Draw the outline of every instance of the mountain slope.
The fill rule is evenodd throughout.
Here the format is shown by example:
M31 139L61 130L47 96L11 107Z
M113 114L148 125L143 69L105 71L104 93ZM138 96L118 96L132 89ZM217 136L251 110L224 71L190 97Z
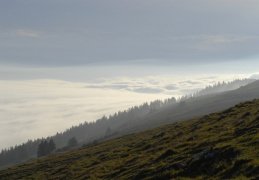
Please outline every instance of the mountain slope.
M238 103L254 99L259 97L259 82L252 79L246 79L242 80L238 80L228 83L220 83L204 89L192 97L185 97L178 101L176 101L174 97L163 102L161 101L155 101L149 104L145 103L142 105L137 107L133 107L125 111L119 112L107 118L100 119L93 123L85 123L71 128L64 132L51 137L55 142L57 147L61 148L67 145L68 140L74 137L82 144L88 144L94 141L99 140L104 138L109 139L122 136L128 134L138 132L163 125L204 115L226 109ZM18 163L24 162L37 156L37 148L42 139L28 142L0 153L0 168L6 167ZM245 87L225 92L222 91L236 88L241 86ZM110 130L108 134L106 130Z
M248 101L259 98L259 80L249 84L241 87L235 90L214 94L212 94L190 98L189 98L180 102L164 108L156 112L148 114L145 118L140 121L136 123L132 123L132 129L138 129L142 130L144 128L148 129L160 125L171 123L176 121L189 119L195 117L199 117L211 113L223 110L242 102ZM129 130L130 132L130 127Z
M0 179L88 179L161 179L178 178L219 179L240 178L259 179L259 100L253 101L239 104L234 107L219 113L210 114L198 119L194 119L187 121L183 121L144 132L130 135L104 142L61 154L56 154L27 163L0 171Z

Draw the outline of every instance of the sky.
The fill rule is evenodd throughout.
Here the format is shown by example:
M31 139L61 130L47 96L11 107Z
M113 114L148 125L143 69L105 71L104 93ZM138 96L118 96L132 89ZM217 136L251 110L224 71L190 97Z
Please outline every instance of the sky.
M173 96L177 97L194 92L208 85L221 81L227 81L238 78L258 77L259 57L259 0L253 0L87 0L0 0L0 143L0 149L35 138L51 135L84 121L93 121L102 116L151 100L168 98Z
M122 64L168 64L172 65L220 62L234 62L238 59L244 60L258 58L259 38L259 14L258 10L259 0L191 0L136 0L62 0L0 0L0 63L9 65L52 66L68 66L97 64L101 65Z

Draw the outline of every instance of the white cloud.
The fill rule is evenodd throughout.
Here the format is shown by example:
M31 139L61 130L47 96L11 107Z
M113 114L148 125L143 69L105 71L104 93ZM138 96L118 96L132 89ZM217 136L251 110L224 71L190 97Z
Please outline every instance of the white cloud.
M141 94L125 90L115 89L91 88L85 88L86 84L84 83L74 83L61 81L47 80L35 80L31 81L0 81L0 135L0 149L12 145L26 141L28 139L37 138L54 134L58 131L62 131L71 126L86 121L93 121L99 118L103 115L108 115L117 111L122 110L141 103L159 98L165 98L169 95L159 94Z
M250 77L250 78L255 79L259 79L259 73L254 73L256 74L252 74Z
M212 35L208 36L203 36L204 41L208 43L209 44L221 44L238 43L242 43L250 41L254 41L259 39L259 36L236 36L230 35L232 36L222 35Z
M23 37L36 38L40 37L40 35L41 33L37 31L32 30L20 29L19 29L15 31L16 36L21 37Z
M188 77L152 76L140 78L131 78L127 77L121 78L105 79L101 80L96 83L78 83L54 80L0 80L0 149L6 147L24 142L28 139L38 138L55 134L58 131L62 131L74 125L87 121L93 121L104 115L108 115L121 110L150 101L158 99L165 99L173 96L177 97L187 93L191 93L209 84L224 80L231 80L242 76L231 75L209 76L193 76L192 81L188 81Z
M196 42L195 47L196 49L203 50L220 50L220 48L224 48L229 47L238 48L239 46L243 46L246 44L250 44L258 42L259 38L259 36L255 36L233 35L220 35L214 34L216 35L211 34L213 35L203 35L195 37L193 37L193 41L195 39Z

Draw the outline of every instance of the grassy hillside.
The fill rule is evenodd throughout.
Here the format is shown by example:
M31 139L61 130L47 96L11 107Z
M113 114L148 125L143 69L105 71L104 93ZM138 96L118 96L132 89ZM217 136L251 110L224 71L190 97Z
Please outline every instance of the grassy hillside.
M0 171L0 179L102 179L168 179L173 178L186 179L190 178L205 179L211 178L220 179L227 179L231 178L244 179L255 179L259 178L259 99L254 101L243 103L219 113L215 113L196 119L176 123L140 133L134 134L88 146L80 149L60 154L56 154L43 158L38 159L22 165L17 166Z

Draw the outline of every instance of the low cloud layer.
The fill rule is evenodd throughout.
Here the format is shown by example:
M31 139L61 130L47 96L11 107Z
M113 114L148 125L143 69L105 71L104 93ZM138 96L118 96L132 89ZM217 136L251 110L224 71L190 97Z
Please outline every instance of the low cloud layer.
M93 121L104 115L108 115L117 111L125 109L134 105L140 104L143 102L153 100L159 98L163 99L169 96L162 94L141 94L114 88L86 88L87 85L83 83L73 83L61 81L47 80L36 80L34 81L0 81L0 91L1 95L0 100L0 149L12 145L26 141L26 140L55 134L57 131L61 131L85 121Z
M209 84L213 84L218 81L226 80L230 80L243 76L229 75L222 76L201 76L193 77L193 81L188 81L186 77L158 77L158 76L138 78L126 78L103 79L95 83L80 83L52 80L0 80L0 91L1 95L0 100L0 149L24 142L29 139L39 138L55 134L57 132L86 121L93 121L104 115L108 115L117 111L126 109L132 106L137 105L157 99L162 99L169 98L173 96L177 97L194 92L203 87Z

